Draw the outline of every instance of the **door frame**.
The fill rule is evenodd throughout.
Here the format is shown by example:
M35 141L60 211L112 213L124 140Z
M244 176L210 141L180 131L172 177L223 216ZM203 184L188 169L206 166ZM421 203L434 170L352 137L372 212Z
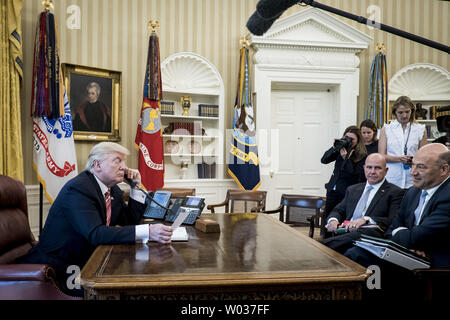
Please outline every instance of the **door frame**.
M357 117L357 97L359 93L359 69L346 67L320 68L322 67L266 65L256 64L254 67L254 85L255 99L254 104L256 116L257 136L258 149L260 161L260 174L263 181L270 181L267 176L270 174L272 156L262 151L269 149L266 145L275 143L277 133L273 132L271 114L272 90L275 85L279 91L278 83L289 83L299 85L304 85L312 88L316 85L322 87L325 85L329 85L335 88L336 93L336 105L338 117L337 122L337 128L338 132L342 132L350 125L356 125ZM262 190L265 184L262 184Z

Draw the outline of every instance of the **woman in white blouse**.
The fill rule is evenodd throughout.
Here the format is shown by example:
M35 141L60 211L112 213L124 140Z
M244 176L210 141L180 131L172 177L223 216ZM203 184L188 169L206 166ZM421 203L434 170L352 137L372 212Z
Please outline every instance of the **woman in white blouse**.
M395 118L391 123L383 126L380 133L378 152L384 155L389 169L386 176L387 181L392 183L402 188L409 188L412 184L412 178L410 172L410 167L412 158L418 149L427 143L427 134L425 126L415 122L415 106L409 97L405 96L401 96L396 100L392 109L392 113Z

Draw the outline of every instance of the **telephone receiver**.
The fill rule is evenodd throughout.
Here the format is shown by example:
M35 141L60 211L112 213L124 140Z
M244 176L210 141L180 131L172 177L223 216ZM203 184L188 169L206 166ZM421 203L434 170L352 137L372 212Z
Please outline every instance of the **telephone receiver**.
M126 183L130 185L131 188L135 188L137 184L137 181L135 179L129 178L127 173L124 174L124 179Z
M153 199L153 192L150 191L148 192L139 187L137 189L144 193L145 196L152 202L153 202L162 208L170 211L171 209L168 208L162 205ZM124 174L124 179L127 184L129 184L132 189L136 187L137 183L137 182L135 179L129 178L127 173Z

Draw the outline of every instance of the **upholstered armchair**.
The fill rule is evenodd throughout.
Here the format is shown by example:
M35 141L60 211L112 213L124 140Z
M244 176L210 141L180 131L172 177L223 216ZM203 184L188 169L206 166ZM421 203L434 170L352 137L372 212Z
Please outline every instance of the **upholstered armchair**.
M57 286L55 280L55 272L51 266L43 264L14 264L15 260L27 253L29 249L37 243L34 238L29 225L28 218L26 191L25 186L21 182L0 174L0 299L25 299L30 300L53 299L78 299L64 294Z

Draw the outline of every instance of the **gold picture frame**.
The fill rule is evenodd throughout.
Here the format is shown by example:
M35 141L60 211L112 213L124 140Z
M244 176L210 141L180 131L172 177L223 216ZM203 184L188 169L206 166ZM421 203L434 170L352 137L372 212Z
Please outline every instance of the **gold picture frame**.
M85 66L69 64L64 63L62 67L64 77L64 81L71 108L74 136L74 140L95 141L120 141L120 122L122 109L121 94L121 72Z

